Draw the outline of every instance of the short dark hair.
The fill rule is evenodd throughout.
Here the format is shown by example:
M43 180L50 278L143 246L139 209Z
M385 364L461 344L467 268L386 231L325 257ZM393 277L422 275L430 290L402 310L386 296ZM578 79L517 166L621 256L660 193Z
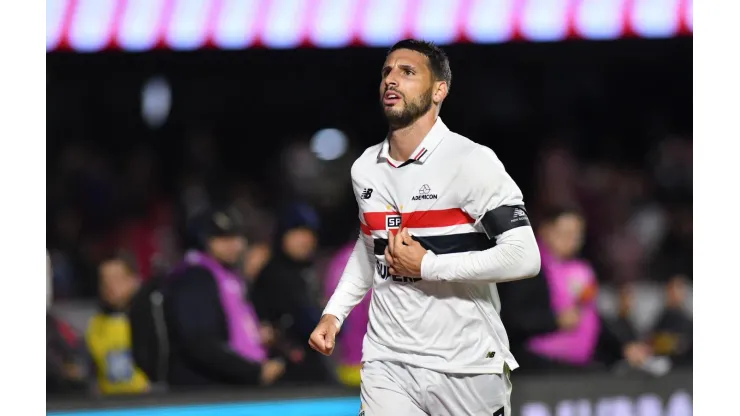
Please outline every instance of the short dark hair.
M398 42L393 45L388 52L389 54L399 49L406 49L418 52L427 57L429 66L434 77L435 81L443 81L447 84L448 92L451 87L452 75L448 57L444 51L432 42L412 39L406 39Z

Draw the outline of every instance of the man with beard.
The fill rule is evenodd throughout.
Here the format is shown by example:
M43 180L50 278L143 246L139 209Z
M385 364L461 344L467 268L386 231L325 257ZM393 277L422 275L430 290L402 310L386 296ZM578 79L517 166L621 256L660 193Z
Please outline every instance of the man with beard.
M508 348L507 335L499 316L500 306L496 283L537 276L541 264L538 247L524 207L522 194L493 151L449 130L437 115L451 85L451 72L446 54L431 43L407 39L391 47L381 71L380 93L382 109L390 127L386 140L366 150L353 166L351 172L362 230L343 275L308 343L326 356L331 353L343 321L368 290L373 288L367 333L363 345L363 368L361 372L361 414L368 416L395 414L414 415L511 415L509 371L519 366Z

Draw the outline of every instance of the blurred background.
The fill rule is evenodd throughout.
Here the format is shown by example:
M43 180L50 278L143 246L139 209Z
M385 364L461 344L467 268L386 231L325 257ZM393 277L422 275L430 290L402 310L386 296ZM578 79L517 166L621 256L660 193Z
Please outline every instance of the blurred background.
M349 175L351 165L364 149L383 140L386 128L378 103L379 71L388 47L407 36L434 41L448 52L455 84L440 116L452 130L494 149L522 190L544 251L555 252L571 243L561 257L591 269L596 280L587 289L571 288L585 306L569 316L533 294L540 289L518 282L500 285L502 311L528 309L532 318L506 321L514 351L521 351L527 364L513 374L515 415L585 415L607 408L619 415L691 415L692 309L692 0L47 0L47 366L47 407L50 414L75 415L86 409L119 409L117 415L185 414L193 404L207 404L206 415L357 415L358 356L366 317L366 301L354 311L331 360L311 354L305 342L335 284L360 227ZM201 314L200 298L179 297L171 282L188 266L188 250L211 251L217 242L231 242L238 257L232 270L242 283L242 303L255 314L253 337L266 353L257 358L230 353L228 331L216 332ZM598 312L600 325L585 363L537 353L530 340L549 333L570 330L590 306ZM215 233L207 224L224 213L240 233ZM202 337L185 336L184 322L203 321ZM226 328L231 317L223 301L213 320ZM234 375L234 368L254 369L253 377ZM555 276L537 277L546 286Z

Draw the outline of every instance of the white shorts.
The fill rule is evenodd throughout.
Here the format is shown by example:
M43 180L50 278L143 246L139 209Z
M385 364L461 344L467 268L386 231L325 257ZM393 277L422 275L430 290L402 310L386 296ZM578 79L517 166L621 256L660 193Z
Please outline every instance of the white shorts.
M395 362L374 361L364 363L361 372L361 409L358 416L511 416L510 396L512 387L510 381L508 368L503 374L447 374Z

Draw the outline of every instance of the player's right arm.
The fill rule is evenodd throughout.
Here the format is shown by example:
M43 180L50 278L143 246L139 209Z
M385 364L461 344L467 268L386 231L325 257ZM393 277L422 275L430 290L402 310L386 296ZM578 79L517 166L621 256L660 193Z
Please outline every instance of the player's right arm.
M309 340L310 346L323 354L328 355L333 351L335 338L343 322L355 306L361 302L363 298L372 286L374 272L372 260L372 238L361 233L349 258L341 278L323 313L320 321Z
M373 259L372 238L361 233L356 242L341 278L322 315L331 315L335 317L337 326L341 326L353 307L360 303L368 291L372 287L374 274Z
M360 214L361 228L366 231L361 231L338 284L327 304L320 321L310 337L309 346L323 354L328 355L333 351L335 338L344 321L354 307L359 304L373 285L375 257L373 247L373 240L364 221L362 211ZM360 201L359 195L362 190L355 179L355 174L353 165L353 187L359 207Z

